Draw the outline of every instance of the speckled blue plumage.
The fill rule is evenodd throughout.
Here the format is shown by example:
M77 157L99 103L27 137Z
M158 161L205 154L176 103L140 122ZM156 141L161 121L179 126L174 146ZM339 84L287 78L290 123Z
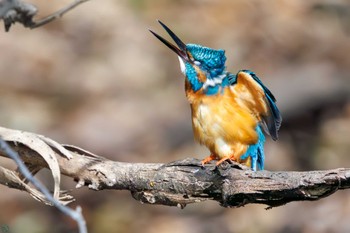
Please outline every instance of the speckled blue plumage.
M226 60L225 51L221 49L217 50L195 44L187 44L186 47L188 52L193 56L194 60L201 62L200 66L203 70L207 71L207 78L209 79L214 78L219 75L223 73L225 69L225 64Z

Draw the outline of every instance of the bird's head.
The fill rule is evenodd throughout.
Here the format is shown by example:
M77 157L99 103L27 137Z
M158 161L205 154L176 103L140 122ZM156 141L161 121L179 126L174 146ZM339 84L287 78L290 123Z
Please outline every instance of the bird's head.
M226 60L225 51L221 49L217 50L199 45L195 44L186 44L181 41L169 28L160 21L158 21L171 37L174 41L178 47L177 47L168 41L151 30L149 31L169 48L177 54L179 58L181 70L184 74L188 80L191 85L192 91L197 91L207 84L212 85L220 84L219 81L221 82L225 73L225 64Z

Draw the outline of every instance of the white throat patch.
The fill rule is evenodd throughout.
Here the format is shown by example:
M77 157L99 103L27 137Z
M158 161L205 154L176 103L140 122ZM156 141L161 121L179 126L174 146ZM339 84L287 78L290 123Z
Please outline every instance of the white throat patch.
M185 64L181 57L178 56L179 61L180 63L180 67L183 74L186 75L186 69Z
M216 86L217 84L221 84L223 80L227 75L226 72L225 73L218 76L212 79L207 79L204 84L203 87L204 90L208 88L209 86L212 87Z

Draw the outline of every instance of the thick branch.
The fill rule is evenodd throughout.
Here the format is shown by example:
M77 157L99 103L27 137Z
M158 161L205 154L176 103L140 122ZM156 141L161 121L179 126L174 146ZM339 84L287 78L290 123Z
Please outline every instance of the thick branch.
M134 198L144 203L183 207L187 204L211 200L218 201L223 207L237 207L252 203L266 204L270 207L282 205L292 201L311 200L317 200L333 193L339 189L345 189L350 187L350 169L342 168L332 170L301 172L280 172L262 171L254 172L248 169L243 169L236 164L227 164L218 168L213 165L202 167L197 159L188 159L168 164L140 163L127 163L111 161L102 157L92 155L73 147L67 146L70 151L75 151L71 160L57 154L58 163L62 174L73 178L78 182L77 187L88 185L89 189L100 190L107 189L130 190ZM45 161L35 152L20 144L16 145L11 145L18 151L25 163L42 167L46 167Z

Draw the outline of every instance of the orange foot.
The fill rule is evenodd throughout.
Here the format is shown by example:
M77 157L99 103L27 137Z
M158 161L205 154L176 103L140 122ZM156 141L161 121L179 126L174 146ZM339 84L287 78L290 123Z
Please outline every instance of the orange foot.
M222 158L216 163L216 166L218 166L225 161L228 160L236 161L235 157L233 156L226 156Z
M217 157L211 154L211 155L207 157L201 161L202 166L204 166L204 164L209 163L211 161L216 159Z

